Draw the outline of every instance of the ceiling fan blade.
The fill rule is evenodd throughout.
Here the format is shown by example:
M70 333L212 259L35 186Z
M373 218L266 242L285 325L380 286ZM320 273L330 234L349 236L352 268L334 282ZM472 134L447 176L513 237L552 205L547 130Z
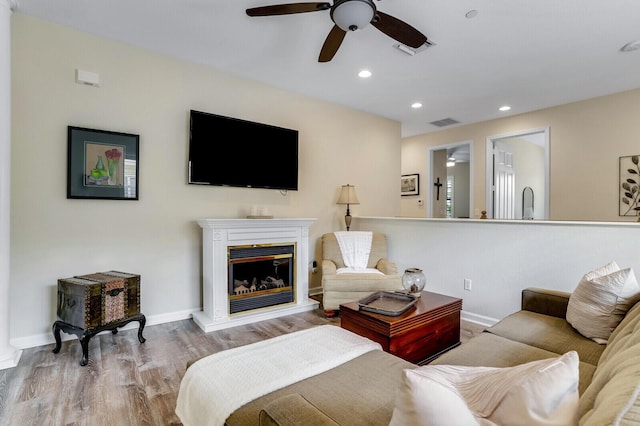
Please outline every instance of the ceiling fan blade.
M346 34L346 32L336 25L334 25L324 42L323 46L320 53L318 61L321 62L328 62L332 59L339 48Z
M246 9L246 14L253 17L260 16L266 16L281 15L311 12L326 10L331 8L331 4L326 2L315 2L313 3L294 3L274 5L265 6Z
M410 25L392 16L379 11L377 11L376 16L371 22L372 25L385 34L401 43L413 48L417 48L427 42L427 37Z

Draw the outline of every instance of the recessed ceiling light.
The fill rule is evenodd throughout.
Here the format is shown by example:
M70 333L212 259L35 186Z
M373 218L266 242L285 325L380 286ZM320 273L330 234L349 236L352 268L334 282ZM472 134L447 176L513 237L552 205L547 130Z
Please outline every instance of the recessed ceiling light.
M640 40L635 40L637 41L630 42L626 44L621 48L620 49L621 52L628 52L638 50L640 49Z
M477 16L478 12L477 10L469 10L465 15L466 18L469 19L475 18Z
M505 112L505 111L509 111L511 108L510 106L506 105L499 107L499 110Z
M415 109L423 107L421 106L423 105L419 102L416 102L412 104L411 107Z
M368 70L363 70L358 73L359 78L360 77L363 78L367 78L371 77L372 73Z

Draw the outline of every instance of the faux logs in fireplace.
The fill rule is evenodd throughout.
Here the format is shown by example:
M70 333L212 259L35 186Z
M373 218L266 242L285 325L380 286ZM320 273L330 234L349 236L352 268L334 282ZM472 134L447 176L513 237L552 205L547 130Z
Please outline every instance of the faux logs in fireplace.
M228 246L229 314L238 313L271 306L295 302L295 243L288 243L284 244L272 244L241 246Z

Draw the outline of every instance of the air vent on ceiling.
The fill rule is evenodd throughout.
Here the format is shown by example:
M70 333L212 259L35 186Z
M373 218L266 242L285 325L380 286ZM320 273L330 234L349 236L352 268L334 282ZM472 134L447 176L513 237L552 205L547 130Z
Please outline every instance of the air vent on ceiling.
M414 56L414 55L423 51L436 44L430 40L428 40L418 48L413 48L403 44L402 43L396 44L393 47L406 54L410 56Z
M430 124L439 127L443 127L459 123L460 122L456 120L451 118L444 118L446 119L442 119L428 123Z

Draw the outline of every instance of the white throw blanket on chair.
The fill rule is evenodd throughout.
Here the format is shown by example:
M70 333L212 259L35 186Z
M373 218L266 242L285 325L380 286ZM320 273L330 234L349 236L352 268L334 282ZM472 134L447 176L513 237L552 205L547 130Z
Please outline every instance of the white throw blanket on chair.
M338 242L346 268L339 268L337 271L338 274L345 273L374 273L383 274L375 268L367 268L368 261L372 246L373 233L366 231L338 231L334 233Z
M380 344L334 325L322 325L250 344L222 351L198 360L188 368L181 382L177 400L176 413L184 426L214 426L223 425L228 416L245 404L268 393L329 370L372 350L381 350Z

